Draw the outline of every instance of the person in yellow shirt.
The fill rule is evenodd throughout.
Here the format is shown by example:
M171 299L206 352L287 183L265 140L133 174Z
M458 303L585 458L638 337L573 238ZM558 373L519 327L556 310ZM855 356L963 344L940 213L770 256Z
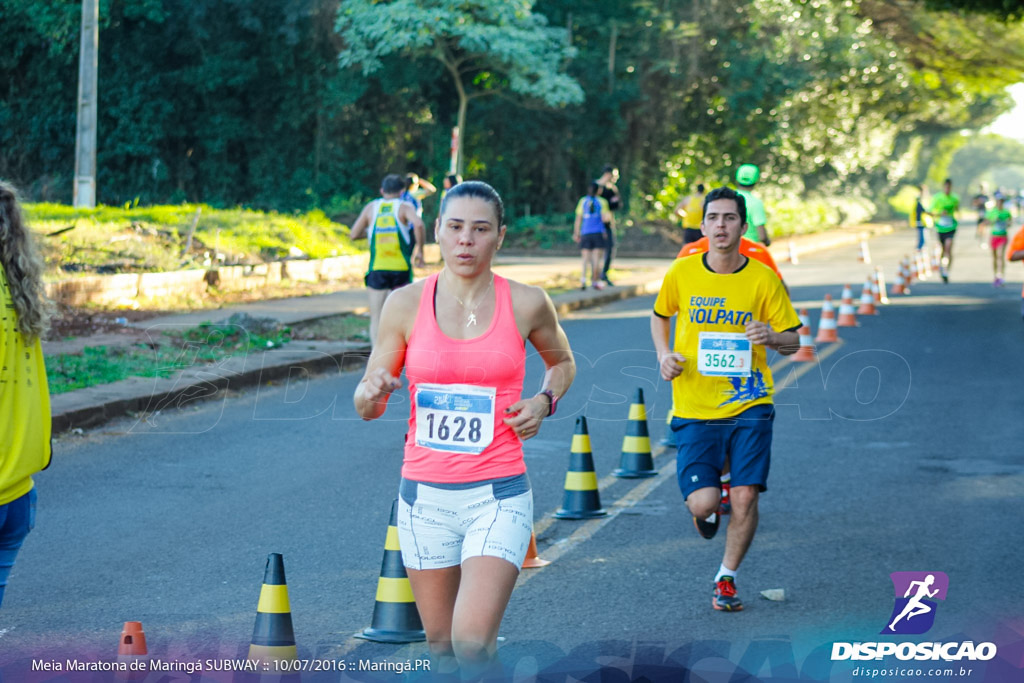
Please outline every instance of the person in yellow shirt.
M746 205L741 195L728 187L712 190L705 199L702 231L709 241L709 252L676 260L665 276L651 316L651 331L662 379L673 382L673 428L677 449L677 475L680 488L699 534L710 540L719 529L720 478L727 459L731 464L731 514L722 564L716 575L712 606L715 610L740 611L743 607L735 588L735 576L756 532L758 497L767 487L774 410L772 400L773 386L766 348L787 356L798 349L800 321L779 278L765 265L739 253L740 238L746 229ZM670 345L671 318L676 317L676 338Z
M45 297L42 279L43 265L23 219L16 192L12 186L0 180L0 340L0 365L4 369L0 379L0 520L0 606L14 561L34 523L37 496L32 476L49 465L51 458L51 418L48 386L40 339L48 328L51 308Z
M703 216L703 205L705 194L705 188L704 184L698 184L695 193L678 202L673 212L682 219L683 231L683 242L684 246L701 239L702 235L700 227Z
M364 281L369 291L370 325L369 331L371 344L375 344L380 316L385 301L392 290L413 282L413 267L424 267L423 248L425 241L425 227L415 205L402 199L407 182L398 174L390 174L382 180L380 192L382 196L366 205L350 230L350 239L355 240L366 236L369 242L370 260Z

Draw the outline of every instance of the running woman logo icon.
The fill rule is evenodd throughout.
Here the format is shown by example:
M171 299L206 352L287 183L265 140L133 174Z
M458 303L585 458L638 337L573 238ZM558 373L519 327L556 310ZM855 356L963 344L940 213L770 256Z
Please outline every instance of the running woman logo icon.
M944 600L947 592L949 580L945 573L936 571L930 572L895 572L890 575L893 583L895 595L895 605L887 625L881 634L923 634L933 626L937 604L934 600Z

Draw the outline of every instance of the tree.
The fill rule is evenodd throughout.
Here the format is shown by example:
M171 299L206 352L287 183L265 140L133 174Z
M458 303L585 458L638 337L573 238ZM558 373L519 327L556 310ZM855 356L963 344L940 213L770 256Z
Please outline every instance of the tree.
M457 125L461 136L465 141L467 108L472 99L510 92L537 99L549 106L558 107L583 101L583 92L578 83L563 71L565 64L576 52L568 45L567 30L548 27L546 18L533 12L534 0L479 0L457 3L441 0L395 0L388 2L369 0L346 0L339 11L336 28L344 43L339 55L341 67L360 67L366 76L384 68L382 58L396 54L413 59L430 58L439 61L451 77L458 97ZM464 171L464 156L460 148L457 173Z

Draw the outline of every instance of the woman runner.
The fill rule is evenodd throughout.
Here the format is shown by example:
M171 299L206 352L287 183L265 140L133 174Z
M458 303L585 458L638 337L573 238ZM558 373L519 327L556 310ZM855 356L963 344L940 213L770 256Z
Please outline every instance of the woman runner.
M446 673L458 667L463 676L481 675L493 664L499 626L530 542L533 516L532 494L523 458L522 442L536 435L544 418L552 414L575 377L575 361L545 290L501 278L492 271L492 261L505 236L502 201L496 191L484 182L468 181L453 187L446 195L436 236L446 266L438 273L392 293L384 306L376 345L354 396L355 409L365 421L383 416L389 395L403 385L399 378L404 367L411 397L411 415L400 484L398 527L400 547L431 652L438 665L432 671ZM546 368L540 391L522 397L526 339L537 349Z

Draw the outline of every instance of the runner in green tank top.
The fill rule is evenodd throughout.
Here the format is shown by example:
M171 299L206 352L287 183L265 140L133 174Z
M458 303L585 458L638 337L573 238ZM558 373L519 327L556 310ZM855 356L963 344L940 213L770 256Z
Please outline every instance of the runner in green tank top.
M993 270L994 276L993 287L1003 287L1005 280L1005 256L1008 239L1008 229L1012 221L1012 216L1009 210L1005 208L1005 199L1002 195L996 199L996 207L988 211L980 223L979 227L990 223L990 245L993 258Z
M948 283L952 260L953 242L958 225L957 215L959 210L959 197L952 192L952 181L947 178L944 182L942 192L933 195L930 210L934 217L936 232L942 246L942 257L940 265L940 274L944 283Z
M350 238L354 240L367 236L369 242L370 256L368 270L364 280L369 292L370 324L370 344L375 343L380 316L385 300L391 291L413 282L413 266L424 267L423 246L425 239L425 231L423 222L412 204L400 199L407 183L400 175L392 174L383 179L380 191L382 198L373 201L365 206L350 231Z

